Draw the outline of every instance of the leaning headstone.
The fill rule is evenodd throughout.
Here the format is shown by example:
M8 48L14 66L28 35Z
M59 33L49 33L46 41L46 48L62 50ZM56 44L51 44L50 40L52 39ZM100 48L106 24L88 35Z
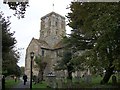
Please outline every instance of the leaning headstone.
M115 85L117 84L117 79L115 75L113 75L112 78L112 84Z

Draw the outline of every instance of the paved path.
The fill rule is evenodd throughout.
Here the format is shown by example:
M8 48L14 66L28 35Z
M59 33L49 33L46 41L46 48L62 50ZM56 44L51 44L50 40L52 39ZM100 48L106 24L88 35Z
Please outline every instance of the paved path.
M25 86L23 81L21 81L18 85L13 87L11 90L19 89L23 89L21 90L26 89L24 90L29 89L30 85L30 83L31 82L27 81Z

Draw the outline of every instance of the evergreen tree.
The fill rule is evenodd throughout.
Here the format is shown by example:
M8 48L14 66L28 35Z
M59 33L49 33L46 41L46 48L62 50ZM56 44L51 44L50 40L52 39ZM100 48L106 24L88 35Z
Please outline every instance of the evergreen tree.
M58 61L54 68L56 71L63 70L67 70L68 76L66 77L70 80L72 80L72 72L74 72L75 71L73 65L72 61L71 63L72 57L72 55L71 50L65 47L64 46L64 51L60 53L58 54L60 55L58 55L60 59Z
M13 38L14 33L11 33L10 30L10 24L11 24L9 19L11 18L9 17L8 16L6 20L4 16L3 18L3 14L1 11L0 16L0 20L2 27L2 74L6 76L9 75L13 74L18 75L20 74L19 68L17 64L17 63L19 59L19 55L15 49L14 50L15 45L17 42L15 38L14 36Z
M85 57L84 61L87 66L88 63L88 66L91 65L91 67L95 67L97 68L98 66L105 69L106 71L105 75L102 81L102 83L107 83L110 77L113 73L113 70L120 70L120 61L119 63L120 56L119 58L120 52L120 36L119 38L120 30L120 2L116 2L98 3L90 3L84 2L86 3L78 2L72 2L70 6L71 13L70 11L70 14L69 12L67 18L68 16L69 21L68 25L73 28L73 32L68 38L68 43L71 48L74 47L74 50L76 50L76 52L80 50L86 50L88 51L84 54L83 54Z

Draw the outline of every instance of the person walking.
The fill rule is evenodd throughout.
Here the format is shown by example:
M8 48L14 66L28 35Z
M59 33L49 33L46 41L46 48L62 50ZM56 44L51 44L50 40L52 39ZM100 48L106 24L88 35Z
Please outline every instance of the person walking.
M25 75L23 75L24 85L26 85L27 79L27 75L23 74Z

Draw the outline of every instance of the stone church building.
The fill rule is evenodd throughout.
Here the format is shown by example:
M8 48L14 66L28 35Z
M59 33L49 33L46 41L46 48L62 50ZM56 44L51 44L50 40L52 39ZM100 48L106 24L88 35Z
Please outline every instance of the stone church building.
M58 54L63 51L62 50L63 46L61 42L62 37L66 35L66 31L65 27L66 27L65 21L65 17L58 14L54 12L52 12L42 17L41 18L41 24L40 35L39 39L32 38L32 39L28 46L26 50L25 65L25 73L28 77L29 79L30 75L30 52L32 52L32 50L35 54L35 56L40 55L44 58L41 59L44 60L47 62L47 65L44 71L44 76L51 72L53 72L56 76L59 75L63 75L63 73L59 74L61 73L57 71L54 71L54 67L59 60L60 58ZM33 61L33 65L32 72L33 70L33 75L38 75L38 68L35 67L36 65L35 61Z

